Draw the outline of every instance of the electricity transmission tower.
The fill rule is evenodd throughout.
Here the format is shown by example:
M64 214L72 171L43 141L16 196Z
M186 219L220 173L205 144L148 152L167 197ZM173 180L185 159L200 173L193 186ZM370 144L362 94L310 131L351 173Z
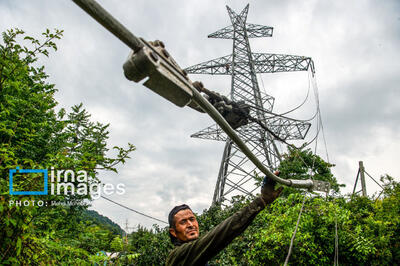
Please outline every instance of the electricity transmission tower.
M250 47L249 38L272 37L273 27L246 23L249 6L248 4L238 15L231 8L227 6L228 13L232 24L209 35L208 38L233 39L233 50L232 54L215 59L186 68L187 73L198 74L225 75L231 75L231 83L230 100L235 101L244 101L252 107L250 113L270 129L275 135L284 140L304 139L311 125L307 123L286 117L273 114L274 97L260 91L256 75L258 73L271 73L280 72L313 70L312 59L308 57L278 54L252 53ZM229 193L243 194L251 194L256 188L252 183L254 175L256 169L247 158L216 124L192 135L192 137L222 141L226 143L223 153L213 198L213 204L224 201ZM240 136L259 159L271 169L275 169L281 160L281 156L274 139L273 135L256 123L251 122L236 129Z
M128 233L130 229L135 229L135 227L130 227L128 221L128 219L126 219L125 226L125 244L128 244Z

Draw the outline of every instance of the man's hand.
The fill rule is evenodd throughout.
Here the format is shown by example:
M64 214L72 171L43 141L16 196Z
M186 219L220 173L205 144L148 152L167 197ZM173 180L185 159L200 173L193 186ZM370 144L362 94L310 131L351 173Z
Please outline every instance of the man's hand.
M267 179L265 176L261 190L261 194L262 198L266 204L270 204L271 203L277 198L278 198L281 193L283 189L283 187L281 187L276 190L275 189L275 185L276 183L277 182L272 179ZM278 171L277 170L274 174L278 176L279 176L280 172Z

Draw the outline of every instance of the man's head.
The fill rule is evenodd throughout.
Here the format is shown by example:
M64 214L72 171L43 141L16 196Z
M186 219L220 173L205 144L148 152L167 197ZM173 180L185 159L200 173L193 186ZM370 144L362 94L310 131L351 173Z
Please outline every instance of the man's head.
M174 244L178 239L180 243L181 242L186 242L197 239L199 236L199 228L197 220L189 206L185 204L178 206L174 207L169 214L168 221L169 219L169 232L171 240Z

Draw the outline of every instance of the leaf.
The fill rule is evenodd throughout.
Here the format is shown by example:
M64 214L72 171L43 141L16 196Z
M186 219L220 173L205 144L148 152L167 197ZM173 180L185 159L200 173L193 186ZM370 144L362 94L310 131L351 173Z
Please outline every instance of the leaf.
M16 245L16 249L17 257L21 252L22 242L21 238L18 238Z
M15 219L11 218L10 217L9 221L12 225L16 226L17 223Z

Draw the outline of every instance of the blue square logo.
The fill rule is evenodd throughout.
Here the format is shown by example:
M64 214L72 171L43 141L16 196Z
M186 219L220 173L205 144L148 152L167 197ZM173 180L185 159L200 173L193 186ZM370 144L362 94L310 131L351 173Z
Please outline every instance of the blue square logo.
M9 194L12 195L48 195L48 170L46 169L21 169L18 167L14 168L16 169L10 169L9 172ZM27 173L41 173L43 174L44 184L44 190L42 191L14 191L13 188L13 178L16 173L26 174Z

